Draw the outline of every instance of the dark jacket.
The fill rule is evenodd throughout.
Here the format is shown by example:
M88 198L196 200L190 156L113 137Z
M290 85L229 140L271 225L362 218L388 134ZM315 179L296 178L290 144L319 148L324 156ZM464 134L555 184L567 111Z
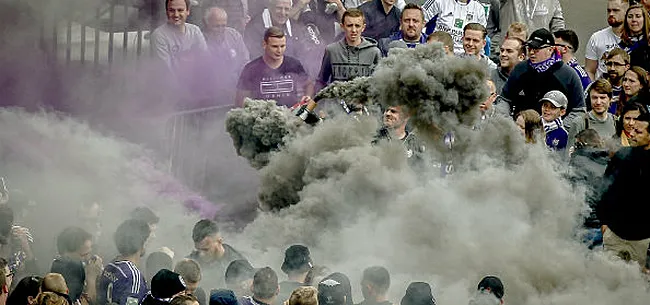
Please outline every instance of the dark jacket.
M381 57L380 51L377 47L376 41L370 38L362 37L361 45L355 46L351 46L347 44L345 38L339 41L328 45L324 54L318 79L319 85L324 86L334 81L349 81L357 77L370 76L373 72Z
M584 112L585 104L581 81L575 71L561 61L556 63L545 72L539 73L530 66L528 61L523 61L514 68L503 88L502 95L510 102L515 114L522 110L533 109L539 112L541 108L539 101L547 92L554 90L558 90L565 94L568 100L567 115L572 112Z
M602 192L599 187L609 161L609 155L607 150L587 147L575 150L572 155L569 163L571 171L569 179L574 187L582 185L586 187L585 201L590 208L590 212L585 219L584 225L589 228L600 228L600 223L596 215L596 206L600 197Z
M645 39L643 39L635 43L627 43L622 41L619 46L630 54L630 66L638 66L643 68L647 71L650 71L650 47Z
M390 42L402 40L403 42L403 48L414 48L420 44L426 44L427 39L427 35L423 33L420 35L420 39L417 43L413 43L403 41L403 36L402 31L398 31L393 34L389 37L380 39L378 42L378 46L381 51L383 57L387 56L390 48L395 46Z
M597 215L599 220L621 238L627 240L639 240L650 238L650 222L647 217L650 213L650 205L644 192L648 187L648 181L650 181L650 151L645 150L641 147L624 147L617 152L609 163L605 172L603 187L605 191L597 205Z

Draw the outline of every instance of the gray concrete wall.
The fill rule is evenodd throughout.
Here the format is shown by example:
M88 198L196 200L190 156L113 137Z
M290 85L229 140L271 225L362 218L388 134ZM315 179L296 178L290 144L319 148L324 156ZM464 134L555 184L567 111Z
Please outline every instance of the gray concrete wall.
M606 17L606 6L607 0L560 0L563 7L565 19L567 20L567 28L574 30L578 35L580 39L580 47L577 56L582 63L584 63L584 47L592 33L607 26Z

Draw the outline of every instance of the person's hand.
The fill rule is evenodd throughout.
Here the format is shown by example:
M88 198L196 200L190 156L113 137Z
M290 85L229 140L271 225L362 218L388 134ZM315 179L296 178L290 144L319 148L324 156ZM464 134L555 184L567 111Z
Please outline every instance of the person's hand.
M304 7L310 3L312 1L310 0L299 0L298 3L299 7Z
M94 255L87 263L85 267L86 277L90 279L96 279L103 271L103 262L102 258L96 255Z
M604 234L607 230L608 229L607 225L602 225L601 228L601 233Z

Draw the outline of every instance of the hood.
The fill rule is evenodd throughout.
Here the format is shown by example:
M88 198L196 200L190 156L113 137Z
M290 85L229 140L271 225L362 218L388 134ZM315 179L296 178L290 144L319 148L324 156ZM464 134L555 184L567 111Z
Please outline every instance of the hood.
M361 37L361 44L357 46L351 46L347 45L345 38L339 41L339 44L345 49L356 49L360 50L378 46L377 45L377 41L371 38L365 37Z

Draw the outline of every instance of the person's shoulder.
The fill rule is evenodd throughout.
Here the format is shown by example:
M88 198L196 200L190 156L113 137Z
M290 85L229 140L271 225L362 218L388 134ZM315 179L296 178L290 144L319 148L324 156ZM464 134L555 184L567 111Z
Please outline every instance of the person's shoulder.
M610 26L605 28L601 29L593 33L591 36L592 39L599 39L610 36L615 36Z
M283 64L283 66L289 69L298 68L298 67L302 68L303 66L299 59L290 56L286 56L285 54Z
M225 256L228 260L232 261L240 259L245 259L243 255L228 244L225 244L224 242Z
M263 61L262 56L260 56L250 61L244 66L243 70L246 71L252 69L258 69L261 64L265 64Z
M193 33L197 33L195 32L201 33L201 32L200 28L196 25L191 23L185 23L185 26L187 30L192 32Z
M231 27L226 27L225 30L225 34L226 34L230 36L235 38L236 39L243 39L243 36L235 29Z

